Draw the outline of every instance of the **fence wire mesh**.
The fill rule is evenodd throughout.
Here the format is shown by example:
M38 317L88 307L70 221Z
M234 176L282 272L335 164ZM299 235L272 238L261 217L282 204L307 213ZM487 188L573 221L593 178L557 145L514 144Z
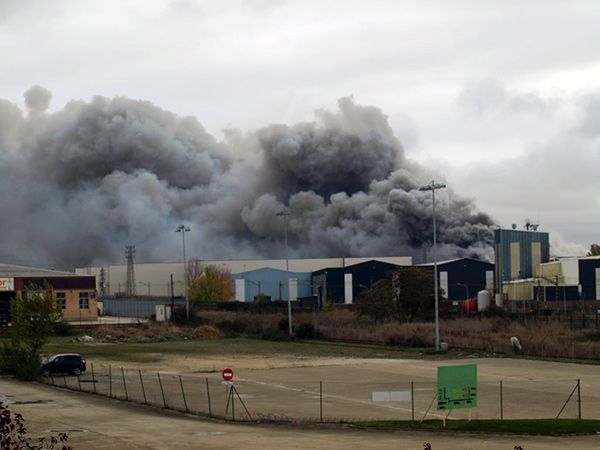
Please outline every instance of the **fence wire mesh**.
M234 388L222 381L218 373L197 375L150 371L103 364L89 364L87 371L78 377L58 374L42 379L48 384L148 405L196 414L244 421L249 420L329 422L368 420L421 420L425 418L443 418L448 412L438 411L436 400L437 387L435 381L423 379L391 381L380 379L346 381L343 373L333 379L309 380L291 370L262 372L251 376L236 378ZM578 380L504 380L484 381L478 382L478 403L476 408L451 410L450 418L495 419L531 419L554 418L560 414L560 418L600 417L600 404L592 388L585 390L585 383L579 384Z

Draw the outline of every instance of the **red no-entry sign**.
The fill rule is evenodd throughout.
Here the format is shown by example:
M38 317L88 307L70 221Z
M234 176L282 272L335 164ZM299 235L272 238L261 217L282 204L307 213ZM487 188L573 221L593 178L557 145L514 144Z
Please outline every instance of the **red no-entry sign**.
M222 371L222 377L224 381L231 381L233 378L234 374L232 369L228 368L227 368Z

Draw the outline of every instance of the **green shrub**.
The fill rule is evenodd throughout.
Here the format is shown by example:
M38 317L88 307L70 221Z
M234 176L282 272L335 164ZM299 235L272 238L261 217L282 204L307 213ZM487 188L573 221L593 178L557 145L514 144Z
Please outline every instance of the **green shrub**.
M4 344L0 349L0 370L13 374L16 378L27 381L31 381L39 377L41 370L41 360L38 354L27 350L16 344L13 343L9 344Z
M391 346L404 346L405 344L405 340L404 336L397 334L393 334L388 337L386 341L386 345Z
M287 333L289 330L289 322L287 317L283 317L285 318L280 319L278 323L278 329L282 331Z
M417 335L410 335L405 341L405 345L408 347L419 347L417 348L427 347L430 345L425 339Z
M261 292L255 297L254 304L257 305L263 305L271 302L270 298L265 294Z
M398 334L393 334L386 340L386 345L393 346L415 347L419 348L428 347L430 344L423 338L417 335L409 335L408 337Z
M281 330L281 328L269 327L261 336L261 338L266 340L281 341L287 341L291 340L286 327L286 331Z
M328 299L322 309L325 312L330 312L334 310L335 309L334 302Z
M303 339L317 339L322 338L322 333L319 332L312 323L304 322L297 326L294 334L296 338ZM287 326L287 320L286 323Z
M496 304L492 304L482 312L482 316L489 318L494 318L496 317L505 318L509 317L509 313L504 309L495 305Z

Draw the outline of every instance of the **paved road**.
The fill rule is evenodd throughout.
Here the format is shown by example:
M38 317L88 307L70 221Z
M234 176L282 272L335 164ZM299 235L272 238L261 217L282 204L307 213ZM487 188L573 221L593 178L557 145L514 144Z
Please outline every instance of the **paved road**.
M71 430L71 443L76 450L129 449L252 449L260 450L273 449L391 449L422 450L424 441L432 442L433 450L512 450L517 443L527 450L541 450L571 448L579 450L597 450L600 446L600 436L568 437L557 438L541 437L445 435L433 433L362 431L333 426L321 427L298 427L287 425L254 425L213 422L123 402L36 384L18 382L8 378L0 378L0 400L8 401L12 410L23 413L33 434Z

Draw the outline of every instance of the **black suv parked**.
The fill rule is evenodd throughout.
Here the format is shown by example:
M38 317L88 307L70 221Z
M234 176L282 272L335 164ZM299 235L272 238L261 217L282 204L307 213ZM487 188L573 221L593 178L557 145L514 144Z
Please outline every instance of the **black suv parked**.
M86 371L86 360L80 355L71 353L69 354L59 354L51 356L41 367L43 376L47 377L52 374L61 373L72 374L77 376Z

